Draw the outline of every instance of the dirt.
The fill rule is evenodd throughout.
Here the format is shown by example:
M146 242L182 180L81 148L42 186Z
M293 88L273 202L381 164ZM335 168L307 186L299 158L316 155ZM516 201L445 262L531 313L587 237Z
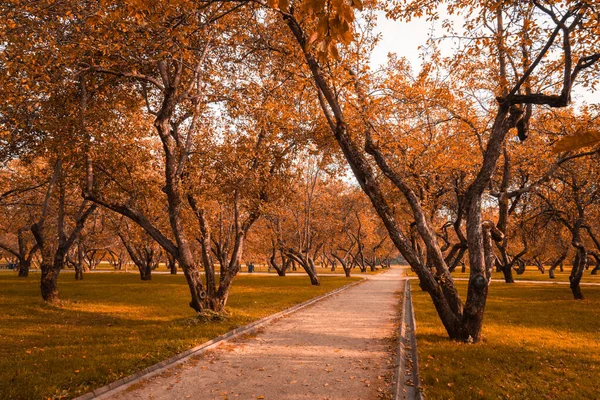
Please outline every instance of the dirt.
M267 325L256 334L225 342L213 351L173 369L172 374L163 374L143 380L128 389L112 395L110 399L349 399L369 400L385 398L391 384L389 380L394 364L389 348L394 332L399 309L397 293L404 270L393 269L385 273L371 276L367 281Z

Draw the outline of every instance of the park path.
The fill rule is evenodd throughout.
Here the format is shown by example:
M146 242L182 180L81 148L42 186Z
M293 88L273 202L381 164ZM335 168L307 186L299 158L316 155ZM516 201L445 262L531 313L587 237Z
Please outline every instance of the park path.
M343 399L378 399L389 387L393 378L395 362L391 357L392 338L396 329L400 298L398 292L405 277L403 268L394 268L384 273L370 276L368 280L269 324L253 335L225 342L218 347L156 376L139 381L121 391L102 398L119 399Z

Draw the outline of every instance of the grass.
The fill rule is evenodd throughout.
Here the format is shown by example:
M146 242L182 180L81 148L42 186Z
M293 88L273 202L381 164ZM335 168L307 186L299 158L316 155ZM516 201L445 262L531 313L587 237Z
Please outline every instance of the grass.
M571 267L564 267L564 271L562 272L557 268L555 271L555 279L550 279L548 273L549 266L547 266L544 275L535 267L529 265L526 270L522 275L518 275L513 270L513 277L515 281L524 280L544 281L553 282L569 282L569 276L571 271ZM585 271L584 272L581 282L584 283L600 283L600 275L591 275L590 273L594 266L591 265L589 270ZM452 273L452 276L458 278L469 278L469 269L464 273L460 272L460 267ZM504 281L504 275L500 272L493 272L493 279L500 281Z
M321 287L312 287L306 277L239 276L235 281L228 303L232 316L221 322L195 323L194 312L187 306L189 293L183 276L155 275L150 282L142 282L135 274L86 274L83 281L75 282L72 274L61 274L59 285L63 302L62 306L52 306L42 303L36 274L27 279L17 278L15 273L0 273L0 384L0 399L56 399L73 397L133 373L230 330L342 286L359 278L321 277Z
M426 398L431 399L599 399L598 378L600 374L600 287L594 286L582 287L586 300L574 301L568 286L518 283L514 285L492 284L488 298L483 331L483 342L470 345L449 341L427 293L421 291L413 281L413 299L416 316L420 373ZM464 297L466 292L466 282L458 282L459 289Z

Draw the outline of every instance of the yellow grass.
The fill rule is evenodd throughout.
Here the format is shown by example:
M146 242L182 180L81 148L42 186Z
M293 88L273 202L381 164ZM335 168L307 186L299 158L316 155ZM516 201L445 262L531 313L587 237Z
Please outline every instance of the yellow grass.
M485 316L482 343L471 345L449 341L427 293L421 291L413 281L413 298L416 315L418 348L421 378L424 384L426 399L595 399L599 398L598 380L600 369L600 286L583 287L586 300L574 301L567 285L546 285L517 283L513 285L492 283ZM459 282L458 286L464 297L467 282Z

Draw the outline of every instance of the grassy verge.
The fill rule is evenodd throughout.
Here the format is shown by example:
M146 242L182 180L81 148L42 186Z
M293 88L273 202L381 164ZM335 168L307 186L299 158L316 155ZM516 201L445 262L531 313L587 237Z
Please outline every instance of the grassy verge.
M550 279L548 273L548 265L544 274L541 273L536 267L528 266L525 272L521 275L517 275L516 272L513 272L513 277L515 281L524 280L544 281L553 282L569 282L569 276L571 271L571 267L565 267L563 273L558 269L555 270L555 279ZM600 283L600 275L590 275L593 265L589 270L584 272L581 282L588 283ZM452 276L458 278L469 278L469 271L467 267L467 271L463 273L456 269ZM501 282L505 280L502 273L494 272L492 278Z
M413 301L416 314L418 347L421 378L427 399L598 399L598 377L600 373L600 287L584 287L585 301L573 301L569 287L521 283L515 285L493 284L488 299L483 332L483 342L472 345L455 343L448 340L428 295L413 284ZM464 297L466 290L466 282L459 282L458 286Z
M72 274L61 275L59 285L63 302L62 306L48 306L41 301L37 278L21 279L12 274L4 273L0 275L0 383L0 399L13 399L70 398L128 375L173 355L211 339L232 329L340 287L359 278L321 277L321 287L311 287L306 277L239 276L236 280L228 303L233 316L222 322L198 323L187 304L189 293L183 276L155 275L151 282L141 282L138 276L131 274L87 274L84 281L75 282Z

